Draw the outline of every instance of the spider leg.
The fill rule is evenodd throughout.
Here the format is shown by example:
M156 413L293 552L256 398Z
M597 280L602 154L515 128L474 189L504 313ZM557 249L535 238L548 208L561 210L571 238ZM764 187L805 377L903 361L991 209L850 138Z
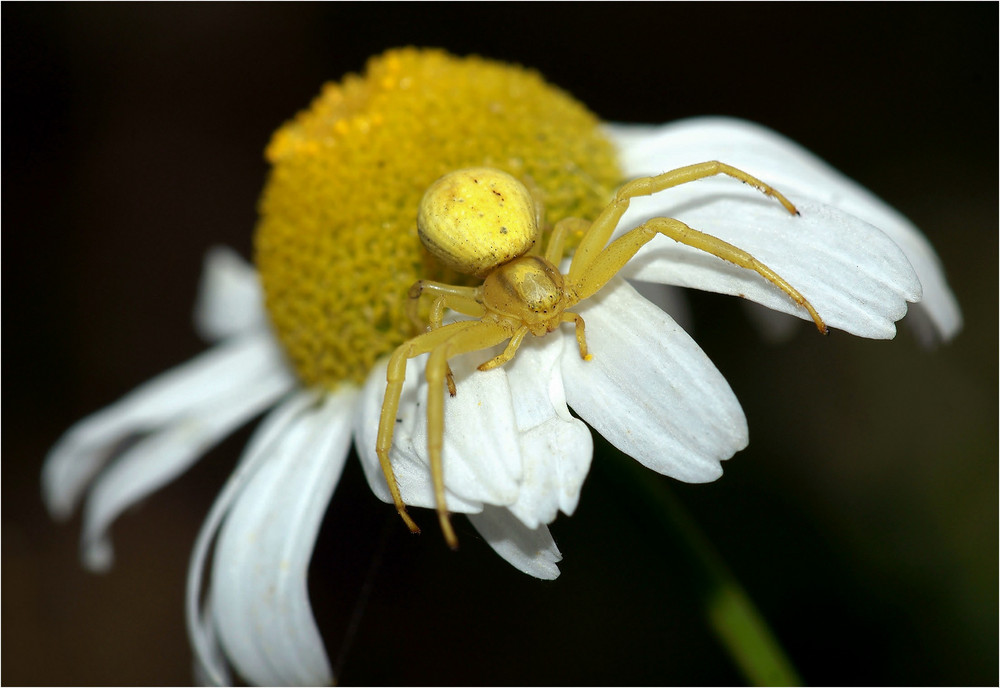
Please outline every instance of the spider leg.
M528 190L532 200L538 237L543 234L545 227L545 196L544 192L537 184L530 175L520 180ZM536 241L529 251L530 254L536 255L540 253L540 241Z
M512 336L508 328L498 323L489 321L475 321L467 323L455 323L435 332L442 332L457 325L467 325L431 350L426 367L426 376L428 383L427 416L428 422L428 450L439 522L447 544L453 549L457 548L458 542L451 524L446 504L442 457L444 426L444 403L443 380L448 369L448 359L464 353L491 347Z
M412 532L420 532L419 528L408 515L398 487L389 457L400 398L406 370L406 360L430 351L439 346L461 331L475 326L478 321L451 324L418 336L400 345L391 356L387 370L387 386L382 407L376 444L376 451L391 495L398 512Z
M433 302L429 315L429 325L431 331L442 327L445 308L449 308L463 314L478 318L484 315L485 311L481 304L481 288L468 287L445 284L428 280L419 280L413 284L409 291L407 308L408 316L418 329L423 329L423 323L419 317L418 309L420 297L426 293L437 295ZM456 391L453 374L449 368L447 376L447 383L450 395L455 397Z
M562 322L575 322L575 333L580 353L581 358L586 361L592 360L592 356L588 351L585 336L585 323L582 317L575 313L565 311L562 316Z
M629 205L630 199L641 196L647 196L669 188L719 174L724 174L749 184L763 193L776 199L792 214L798 214L797 210L782 194L760 180L732 166L716 161L710 161L680 168L652 177L643 177L627 183L619 189L613 202L606 207L592 224L577 248L568 274L571 283L577 283L603 250Z
M447 299L443 296L438 296L432 303L431 309L428 317L429 327L431 331L439 328L443 326L443 322L444 312L447 307Z
M443 326L443 321L444 311L446 307L446 300L444 296L438 296L433 302L429 316L429 322L430 330L432 331ZM453 373L449 365L447 369L446 382L449 391L449 395L453 397L457 395L457 389L454 380Z
M513 357L529 330L525 325L516 330L502 353L495 357L478 366L478 370L483 371L487 371L500 366L504 364Z
M443 308L450 308L460 313L474 317L481 317L485 312L481 303L481 288L450 285L429 280L419 280L411 286L408 295L407 314L420 331L424 329L424 323L419 316L418 308L420 299L424 293L433 294L444 300L440 315L443 319ZM435 329L433 319L430 328Z
M602 287L647 243L659 233L676 241L706 252L743 268L753 270L783 291L796 303L806 309L821 333L825 334L827 330L825 323L811 304L794 288L775 272L748 253L718 238L693 229L678 220L670 218L653 218L615 240L590 262L586 271L582 272L573 286L579 299L583 300L594 294Z
M582 219L573 217L569 217L559 221L552 230L544 256L549 262L558 267L563 258L565 242L568 234L573 234L577 233L584 235L590 226L590 223Z

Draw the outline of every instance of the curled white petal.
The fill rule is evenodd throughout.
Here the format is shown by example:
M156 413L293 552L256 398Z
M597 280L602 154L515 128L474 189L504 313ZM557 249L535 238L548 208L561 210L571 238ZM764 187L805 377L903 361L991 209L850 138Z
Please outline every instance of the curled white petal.
M49 453L42 470L43 497L51 513L58 518L68 517L75 508L82 494L95 475L113 455L119 443L134 434L154 431L190 414L195 410L209 408L232 389L233 381L244 380L257 366L266 368L274 361L282 359L273 339L268 333L258 333L221 344L145 383L112 405L80 421L70 428ZM292 374L286 370L284 374L289 388L295 383Z
M233 250L223 246L215 246L207 253L194 311L194 321L196 330L203 339L214 342L255 329L266 329L268 321L264 304L263 291L255 269Z
M105 570L111 566L113 555L108 529L123 511L172 480L186 470L215 444L252 418L270 407L289 387L284 375L261 370L261 377L254 377L212 406L198 409L138 442L116 460L96 481L88 496L83 512L83 531L81 546L84 563L92 570Z
M469 519L482 536L499 555L518 570L540 579L552 580L559 576L558 563L562 557L546 525L541 525L533 529L527 527L506 508L486 505L481 513L469 515Z
M863 220L810 200L791 197L802 215L792 216L775 202L742 196L729 198L719 196L686 208L674 208L673 216L698 229L744 249L785 279L814 306L828 326L869 338L892 338L896 332L894 322L906 315L907 303L920 300L920 283L903 253L889 237ZM737 295L807 320L810 314L777 287L752 270L733 265L707 253L658 235L640 251L622 273L633 278Z
M212 600L214 621L227 656L244 678L258 685L310 685L331 683L332 674L321 638L312 615L306 582L309 562L322 518L342 471L350 447L352 406L357 392L346 387L324 397L319 405L301 414L273 447L228 513L219 534L212 572Z
M475 352L450 359L457 390L457 396L445 398L445 431L442 457L449 510L459 512L478 512L483 504L509 504L516 500L522 467L514 407L505 372L501 369L483 372L475 368L490 357L489 352ZM390 457L403 500L408 505L433 508L435 504L427 448L425 355L409 360L396 423ZM383 359L369 375L362 397L356 425L356 445L371 488L381 500L391 502L375 449L377 431L385 389L386 363Z
M242 380L220 380L217 384L226 389L225 393L213 399L211 405L199 406L133 445L97 478L88 496L83 513L82 550L84 563L91 569L102 570L111 566L113 554L108 531L112 523L123 511L181 474L214 445L249 420L271 406L291 385L283 368L277 361L262 361L257 370L245 371Z
M211 618L211 604L210 593L207 593L205 603L199 611L195 624L199 630L198 644L199 650L194 653L192 672L194 676L194 685L203 686L226 686L234 684L218 635L216 627Z
M272 455L292 425L318 401L318 396L310 392L303 392L292 396L270 413L256 429L237 467L216 499L198 534L189 564L186 593L185 614L198 675L207 677L207 684L228 685L228 672L219 650L218 635L210 607L212 595L208 591L202 601L202 588L211 548L221 523L249 481Z
M748 431L745 416L728 383L696 343L665 313L641 297L622 279L616 278L578 310L587 324L587 341L594 359L584 362L578 355L561 357L567 401L574 410L615 446L655 471L688 482L708 482L722 474L721 462L748 445Z
M923 287L923 298L917 309L930 320L938 338L949 339L961 329L962 319L957 302L947 283L939 260L929 242L912 223L869 191L845 176L794 142L760 125L730 118L698 118L655 127L644 126L608 125L608 133L618 142L622 163L629 176L650 175L697 162L716 159L746 170L787 194L804 196L864 220L887 234L902 250L913 267ZM685 193L704 193L696 189L701 183L669 191L668 197L678 195L680 203ZM919 327L923 319L917 318L914 324Z
M571 415L566 405L560 360L563 355L578 355L575 338L553 335L540 338L531 338L524 343L513 360L505 366L515 405L515 416L519 433L523 472L517 499L509 509L531 530L554 520L559 510L571 515L578 502L581 488L588 472L593 451L592 435L586 425Z

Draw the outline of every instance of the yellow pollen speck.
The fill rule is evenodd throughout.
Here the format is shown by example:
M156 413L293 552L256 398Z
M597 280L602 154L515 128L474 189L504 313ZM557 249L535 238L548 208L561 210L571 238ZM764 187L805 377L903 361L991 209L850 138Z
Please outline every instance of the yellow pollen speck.
M364 75L349 74L339 83L326 84L312 106L275 132L265 154L273 166L260 203L260 218L255 238L255 259L265 291L267 309L280 341L303 383L331 388L343 381L361 382L376 360L415 333L406 313L407 292L415 280L425 278L457 283L473 283L444 269L424 250L417 235L417 209L425 189L445 173L465 167L490 166L512 174L545 200L547 226L567 216L591 218L605 206L621 179L612 145L600 134L598 119L566 93L546 83L535 71L475 57L458 58L441 51L409 48L391 51L369 61Z

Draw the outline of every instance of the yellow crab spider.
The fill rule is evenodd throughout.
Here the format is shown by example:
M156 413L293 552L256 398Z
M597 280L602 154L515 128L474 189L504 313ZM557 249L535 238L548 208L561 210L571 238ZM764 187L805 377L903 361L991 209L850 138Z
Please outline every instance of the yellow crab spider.
M508 342L501 353L478 366L483 371L503 365L512 358L526 335L544 336L566 323L573 323L581 357L589 361L583 318L568 309L598 292L653 237L660 234L756 272L782 290L811 316L820 332L826 333L826 325L811 304L778 274L741 249L670 218L652 218L608 244L631 199L718 174L731 176L778 200L793 216L798 214L794 206L778 191L747 173L715 160L627 182L592 223L570 217L556 224L543 254L538 243L542 209L525 186L511 175L491 168L470 168L449 173L432 184L421 200L417 221L420 240L442 263L464 274L484 279L479 287L467 287L420 280L409 290L410 312L415 317L418 300L425 295L433 296L427 331L398 346L390 358L376 444L377 454L398 513L413 533L420 530L406 511L389 457L407 360L426 353L428 449L437 513L445 541L453 548L458 546L446 506L442 456L445 385L453 397L456 393L448 360L456 356ZM583 233L566 275L558 270L567 236L574 231ZM445 308L475 319L443 325Z

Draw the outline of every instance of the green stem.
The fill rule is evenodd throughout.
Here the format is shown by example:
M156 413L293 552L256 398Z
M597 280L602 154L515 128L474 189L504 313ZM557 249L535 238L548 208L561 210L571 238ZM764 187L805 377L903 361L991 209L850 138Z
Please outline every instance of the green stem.
M616 454L615 467L628 476L630 485L664 528L678 535L703 586L702 593L709 625L750 684L780 686L801 685L802 681L758 610L694 520L668 488L664 479L625 455L613 450L607 454Z

